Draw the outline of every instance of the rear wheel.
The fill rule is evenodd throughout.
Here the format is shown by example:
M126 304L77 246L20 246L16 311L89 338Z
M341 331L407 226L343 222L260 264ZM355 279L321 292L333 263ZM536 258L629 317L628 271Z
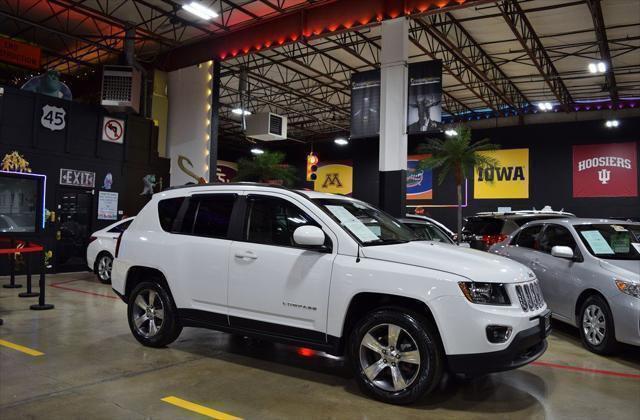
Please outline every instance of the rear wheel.
M134 289L129 298L128 307L128 319L130 328L134 336L141 344L151 347L163 347L175 341L183 329L177 318L177 312L171 298L160 284L153 282L142 282Z
M100 282L104 284L108 284L111 283L111 274L113 261L113 257L107 252L102 252L98 257L96 263L95 272Z
M379 400L394 404L408 404L414 402L433 390L441 381L444 365L443 354L437 335L427 320L418 314L405 312L391 308L379 310L369 314L357 323L351 334L350 347L350 355L358 383L364 392Z
M592 295L585 300L581 308L578 322L580 334L583 344L587 349L595 353L605 355L613 353L617 348L618 343L615 339L615 329L613 317L606 301L600 295Z

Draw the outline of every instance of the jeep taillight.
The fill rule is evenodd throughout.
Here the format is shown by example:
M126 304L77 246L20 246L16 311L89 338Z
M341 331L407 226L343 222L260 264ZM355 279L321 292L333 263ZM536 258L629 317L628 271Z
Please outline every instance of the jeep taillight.
M122 237L124 233L125 232L121 232L118 237L117 240L115 250L115 258L117 258L119 253L120 246Z

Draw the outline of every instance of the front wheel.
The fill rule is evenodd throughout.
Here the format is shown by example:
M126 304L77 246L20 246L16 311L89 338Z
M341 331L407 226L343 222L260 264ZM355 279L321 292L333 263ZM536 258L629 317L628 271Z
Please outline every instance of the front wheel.
M134 336L141 344L151 347L164 347L176 340L182 330L177 315L175 307L169 295L160 284L153 282L142 282L134 289L129 298L128 307L128 319L130 328Z
M408 404L416 401L433 390L440 382L443 374L444 358L439 339L428 321L421 315L392 308L378 310L369 314L359 321L352 331L350 342L350 355L358 384L364 392L381 401L394 404Z
M578 322L581 338L584 346L589 350L597 354L605 355L613 353L617 347L617 342L615 339L615 329L613 317L607 302L600 295L592 295L585 300L581 308Z

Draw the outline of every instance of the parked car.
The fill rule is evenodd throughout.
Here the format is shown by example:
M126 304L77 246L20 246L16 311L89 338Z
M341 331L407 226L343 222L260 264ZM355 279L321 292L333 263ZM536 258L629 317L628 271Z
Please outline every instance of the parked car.
M482 212L467 218L462 230L462 242L466 242L470 244L471 248L487 251L492 245L502 241L521 226L530 221L555 218L560 218L575 217L574 214L562 211L554 211L548 206L540 210L529 210L506 212Z
M430 221L411 217L399 218L403 224L411 229L418 237L428 241L435 241L455 245L454 241L450 235L437 225Z
M550 317L533 272L519 263L490 254L419 239L409 228L376 208L355 199L309 191L295 191L280 187L241 183L184 187L155 194L119 239L112 274L112 287L128 305L128 320L133 336L145 346L164 347L176 339L184 326L208 328L318 349L334 355L349 355L359 384L368 395L389 403L410 403L437 387L445 370L473 374L513 369L537 359L545 351ZM518 290L528 293L526 306L519 301Z
M505 241L492 247L491 252L511 258L528 266L536 273L546 300L556 319L578 327L584 346L595 353L606 354L614 352L618 342L640 346L640 223L621 222L616 220L572 218L535 221L527 224L514 233Z
M452 231L445 225L437 220L427 216L414 214L406 214L405 219L418 220L426 221L438 227L443 231L447 233L448 236L455 240L456 234Z
M95 232L90 236L86 254L87 256L87 265L96 275L99 281L106 284L111 283L111 277L112 263L114 258L116 243L118 236L128 228L134 218L130 217L117 222Z

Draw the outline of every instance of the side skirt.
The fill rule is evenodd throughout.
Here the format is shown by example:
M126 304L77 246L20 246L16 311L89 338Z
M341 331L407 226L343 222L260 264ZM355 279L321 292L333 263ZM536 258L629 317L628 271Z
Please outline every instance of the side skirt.
M335 355L340 355L340 338L315 331L254 320L193 309L182 309L178 308L178 315L183 326L211 329L228 333L240 334L250 337L323 351Z

